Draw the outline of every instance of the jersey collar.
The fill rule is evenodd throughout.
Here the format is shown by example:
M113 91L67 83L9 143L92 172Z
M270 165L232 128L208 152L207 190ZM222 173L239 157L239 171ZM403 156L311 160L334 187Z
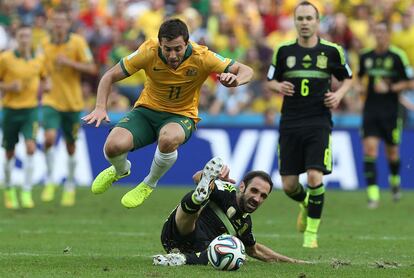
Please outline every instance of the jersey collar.
M23 58L21 54L18 50L19 49L15 49L14 52L15 57L19 58ZM35 57L34 51L32 49L31 53L31 57L28 59L24 59L27 60L31 59Z
M68 33L65 38L61 43L58 43L56 39L55 40L55 36L52 35L50 38L50 42L54 44L63 44L68 42L70 38L71 34L69 33Z
M193 48L191 43L189 42L188 41L188 45L184 55L183 60L180 65L188 58L191 56L192 52L192 48ZM163 55L161 49L160 45L158 48L158 55L161 60L166 64L167 64L167 60L166 59Z

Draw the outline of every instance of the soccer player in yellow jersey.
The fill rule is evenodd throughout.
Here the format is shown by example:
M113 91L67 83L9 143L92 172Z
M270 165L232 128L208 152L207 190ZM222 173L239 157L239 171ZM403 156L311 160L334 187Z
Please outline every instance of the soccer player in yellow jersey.
M104 146L104 155L112 165L100 173L95 179L92 185L92 193L99 194L105 192L115 181L130 174L131 163L127 159L128 152L138 149L157 141L158 145L154 157L149 174L145 178L138 186L123 196L121 203L128 208L138 207L147 198L156 186L160 178L167 172L177 159L177 148L190 138L198 120L198 106L200 90L203 83L212 72L219 73L218 79L224 86L233 87L247 83L252 78L253 72L251 68L238 62L224 58L210 51L206 47L190 42L187 26L180 19L171 19L164 22L159 29L158 40L149 39L129 56L125 57L116 65L106 72L99 83L95 110L83 118L89 124L96 123L96 128L104 121L109 121L106 109L107 101L111 86L115 82L135 73L141 69L145 71L147 78L144 88L135 104L134 109L127 114L116 126L109 135Z
M74 175L76 163L75 158L75 144L80 124L80 113L84 107L84 103L81 88L81 73L95 74L97 70L90 50L85 39L76 34L69 33L70 23L69 12L58 7L53 13L51 17L52 27L51 37L44 41L42 45L45 54L48 70L51 74L52 87L50 92L43 97L43 126L45 130L45 149L47 169L46 185L42 194L42 201L53 201L56 182L52 179L54 163L54 146L58 129L62 128L66 144L68 155L68 172L61 201L61 205L66 206L72 206L75 201L75 188Z
M7 51L1 54L0 59L0 89L3 93L3 121L2 125L3 133L3 140L2 145L5 149L6 153L6 160L4 164L5 184L6 187L4 196L6 208L13 209L19 208L19 204L15 188L11 182L11 174L15 164L15 146L19 139L19 133L24 135L27 155L24 162L24 182L21 193L21 206L24 208L30 208L34 207L31 191L33 183L32 179L33 173L33 155L36 149L36 134L38 127L38 94L41 78L45 79L45 71L44 56L35 54L32 49L32 31L30 27L26 26L20 26L16 33L16 39L18 46L16 50Z

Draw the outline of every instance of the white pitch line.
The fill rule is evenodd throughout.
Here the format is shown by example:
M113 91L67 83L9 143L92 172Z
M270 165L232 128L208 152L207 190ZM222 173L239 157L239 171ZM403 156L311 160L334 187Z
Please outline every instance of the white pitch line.
M63 256L80 257L108 257L112 258L113 257L118 258L122 255L118 254L110 255L107 254L95 253L80 254L72 253L74 251L72 251L68 253L44 253L22 252L9 252L11 253L4 252L0 252L0 257L17 256L38 257L51 256L55 257L59 255ZM138 254L128 255L124 254L121 256L132 257L152 257L152 255L148 255Z
M27 234L49 234L72 235L78 234L97 235L101 235L131 237L135 237L150 236L154 235L154 233L140 232L135 232L113 231L105 232L89 231L85 230L81 231L77 230L76 231L66 230L54 230L41 229L37 230L22 230L17 232ZM414 241L414 236L406 236L402 237L398 236L385 236L359 235L354 235L352 240L356 240L367 241L365 240L374 241ZM288 234L266 233L255 233L255 236L259 238L276 238L284 239L282 238L294 239L302 237L297 233ZM324 238L323 233L319 238ZM342 238L339 236L335 236L335 238ZM0 232L4 232L4 229L0 231ZM159 234L155 233L158 236ZM346 235L343 236L346 237Z

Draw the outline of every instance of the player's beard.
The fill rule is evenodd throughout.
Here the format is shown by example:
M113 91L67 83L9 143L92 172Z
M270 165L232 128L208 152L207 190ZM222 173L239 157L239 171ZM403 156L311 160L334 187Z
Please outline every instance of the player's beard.
M260 205L256 203L253 198L246 199L246 198L245 194L242 194L241 197L241 208L243 212L247 213L251 213L255 211L258 207Z

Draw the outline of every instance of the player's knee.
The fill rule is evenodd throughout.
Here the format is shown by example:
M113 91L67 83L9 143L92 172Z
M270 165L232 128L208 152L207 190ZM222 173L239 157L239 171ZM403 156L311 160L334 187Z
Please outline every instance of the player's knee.
M114 157L127 152L130 151L125 147L125 143L121 140L117 141L107 141L105 144L104 151L106 156L109 157Z
M311 186L317 186L321 184L322 182L323 177L323 173L320 171L311 169L307 171L308 180L308 184Z
M178 137L180 136L160 136L158 142L158 147L161 153L168 153L172 152L176 150L182 142L181 143L182 140Z
M297 188L297 183L291 182L283 182L282 186L285 193L288 194L295 192Z

